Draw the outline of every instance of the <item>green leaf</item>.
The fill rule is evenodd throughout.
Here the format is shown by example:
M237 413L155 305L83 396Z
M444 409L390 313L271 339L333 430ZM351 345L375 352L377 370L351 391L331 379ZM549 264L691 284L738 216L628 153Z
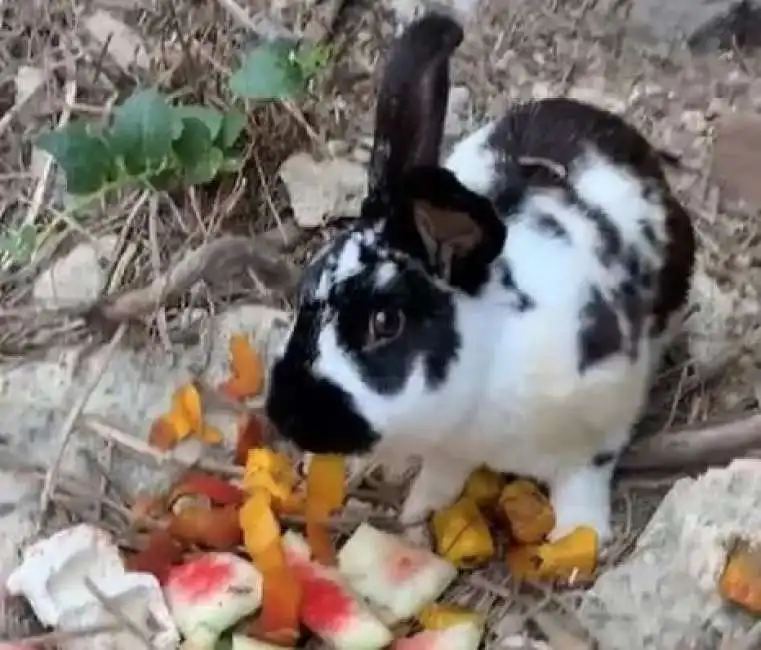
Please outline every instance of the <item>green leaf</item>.
M193 185L199 185L204 184L214 179L219 172L224 160L224 155L220 149L215 147L210 149L206 156L202 158L193 166L187 168L185 177L187 182Z
M50 154L65 172L67 191L74 195L84 195L96 192L105 184L116 176L116 162L113 154L104 140L99 134L91 132L86 123L82 121L75 121L63 128L40 135L36 140L35 145Z
M212 139L209 131L202 121L195 118L188 118L184 120L184 127L181 136L173 143L172 147L182 167L187 169L194 166L207 155L213 145Z
M185 125L182 136L174 143L173 147L178 160L182 166L184 178L189 184L198 185L206 183L213 179L218 173L224 158L222 151L218 148L214 147L208 130L201 120L193 118L185 119Z
M180 178L178 175L178 170L175 168L170 166L161 170L147 179L147 183L156 190L161 191L170 191L178 188Z
M187 105L179 105L174 107L174 112L183 122L188 119L195 119L203 123L209 131L210 135L212 141L216 140L223 126L224 117L220 112L213 108L203 106Z
M224 150L231 148L236 142L244 128L246 124L246 116L238 111L232 111L224 116L218 141L214 138L222 148Z
M232 173L237 172L241 169L244 162L242 158L234 156L226 156L220 165L219 172L222 173Z
M110 139L113 149L123 157L127 170L135 176L147 170L160 167L169 153L176 126L172 109L163 97L154 89L147 89L133 95L117 108Z
M281 42L269 42L259 46L247 54L240 69L231 76L229 84L231 92L242 98L260 100L271 100L291 98L304 91L306 80L300 68L292 59L293 49L291 45Z
M19 230L9 231L4 233L0 233L0 253L5 253L15 262L19 264L26 264L31 258L36 247L37 233L36 228L31 224L26 224Z
M333 51L331 45L307 45L300 48L295 55L295 62L301 69L303 75L307 78L311 77L328 66L333 55Z

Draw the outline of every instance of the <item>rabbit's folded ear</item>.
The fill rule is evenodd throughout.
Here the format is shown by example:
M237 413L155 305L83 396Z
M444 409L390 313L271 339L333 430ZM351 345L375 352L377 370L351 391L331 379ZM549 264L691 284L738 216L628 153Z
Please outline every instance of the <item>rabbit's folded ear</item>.
M371 191L388 189L398 183L405 172L416 165L438 165L449 93L449 58L463 40L463 28L451 17L438 13L428 13L410 24L392 45L384 68L377 102L374 139L369 170L369 186Z
M502 250L507 234L506 226L497 214L491 201L465 187L450 170L438 167L417 167L406 174L403 183L404 193L410 202L409 214L399 213L387 222L386 229L394 246L420 259L447 282L469 293L475 293L489 275L489 267Z

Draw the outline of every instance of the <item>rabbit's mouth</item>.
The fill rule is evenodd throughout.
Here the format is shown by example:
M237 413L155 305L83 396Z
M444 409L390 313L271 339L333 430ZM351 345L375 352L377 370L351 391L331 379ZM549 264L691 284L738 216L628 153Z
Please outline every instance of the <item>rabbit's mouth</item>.
M381 438L367 420L354 408L352 396L327 379L314 377L303 365L294 363L286 356L275 363L272 369L270 388L265 407L268 418L281 436L292 442L305 452L356 455L370 452Z

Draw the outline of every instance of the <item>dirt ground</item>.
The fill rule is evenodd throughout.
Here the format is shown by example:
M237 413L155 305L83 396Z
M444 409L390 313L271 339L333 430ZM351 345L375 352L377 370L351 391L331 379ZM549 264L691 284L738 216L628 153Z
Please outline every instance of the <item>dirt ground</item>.
M75 310L42 310L31 304L32 281L59 255L81 241L112 234L129 253L100 299L147 285L187 250L226 234L252 234L271 229L288 216L288 200L276 169L290 154L303 149L322 157L338 149L352 151L366 147L371 135L377 56L393 33L394 10L380 2L348 2L331 32L326 28L340 2L297 0L219 2L115 0L34 0L0 4L0 227L13 229L32 223L40 234L39 246L30 263L20 266L3 261L0 270L0 359L21 360L53 346L83 341L97 343L112 335L116 319L85 319ZM449 133L451 140L501 112L511 100L567 94L627 115L656 145L681 156L681 166L670 171L674 188L696 218L700 248L694 300L696 310L685 339L690 355L681 355L665 372L643 425L644 433L735 414L759 407L756 386L759 361L761 262L757 212L723 195L710 175L714 126L734 111L761 110L761 55L737 49L695 56L682 47L667 47L624 35L626 2L578 0L523 3L485 0L467 27L465 41L455 57L452 82L458 101ZM278 31L306 38L334 39L335 57L302 102L278 102L250 108L247 133L250 143L245 169L237 178L176 192L161 202L130 190L74 217L64 214L61 174L32 148L30 138L45 129L81 117L98 120L135 87L157 82L162 90L222 108L228 104L222 86L241 53L257 39ZM468 576L450 595L458 601L492 607L490 647L504 647L500 641L519 630L538 611L572 612L578 593L531 593L531 601L519 601L503 587L505 576L493 571ZM622 481L619 490L620 556L649 516L670 480L636 476ZM219 310L234 302L257 300L284 306L281 288L240 276L204 278L212 288L202 296ZM142 336L181 338L180 314L197 296L183 296L158 312L148 326L131 335L138 346ZM107 23L89 21L99 8L133 31L104 39ZM301 244L292 255L298 263L310 248ZM29 66L24 82L19 86L19 66ZM330 234L329 230L309 234L312 242ZM539 628L537 640L551 635Z

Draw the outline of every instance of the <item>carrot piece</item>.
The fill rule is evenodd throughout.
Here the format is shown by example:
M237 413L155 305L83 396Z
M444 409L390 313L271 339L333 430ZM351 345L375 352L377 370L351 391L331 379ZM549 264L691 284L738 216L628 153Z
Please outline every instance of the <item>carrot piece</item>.
M173 448L177 444L178 438L173 423L166 415L162 415L152 423L149 435L149 443L154 447L162 451L167 451Z
M316 561L322 564L332 566L336 564L336 553L327 526L327 521L333 511L342 506L346 495L345 485L346 475L345 459L341 455L315 455L310 462L307 478L306 499L306 529L307 539Z
M181 560L183 552L182 547L167 530L157 529L149 534L147 547L140 552L128 556L125 562L126 568L130 571L151 573L157 578L160 584L165 584L172 566Z
M264 436L263 425L259 417L252 413L243 416L238 420L237 427L237 437L235 453L235 464L245 466L249 451L263 446Z
M489 560L494 554L494 543L486 521L479 508L473 500L467 497L462 497L454 504L434 514L433 519L433 526L436 543L437 553L454 564L461 567L477 565Z
M172 397L172 404L171 409L167 417L172 424L178 439L180 440L194 432L199 430L202 425L203 417L201 399L199 392L192 383L188 383L176 390Z
M527 480L517 480L507 485L502 491L499 500L499 505L509 525L512 538L516 543L525 544L534 544L543 541L555 526L555 516L554 511L549 501L541 492L536 484Z
M246 491L250 492L260 489L264 489L278 500L283 502L290 496L296 481L296 475L288 458L282 454L263 448L256 448L249 451L244 471L243 486Z
M221 384L221 390L234 399L239 400L257 396L262 390L264 382L264 365L260 356L249 343L245 335L237 333L231 336L229 345L231 360L231 378Z
M238 487L231 484L227 481L209 473L198 471L189 471L183 475L170 494L169 501L170 505L179 497L183 495L201 494L209 498L212 503L218 505L234 505L239 506L243 504L245 496L244 492Z
M272 545L279 542L280 536L280 526L271 510L271 497L265 490L256 490L249 497L239 511L239 525L243 532L243 539L246 550L260 569L259 564L265 561L270 561L273 556Z
M556 580L588 581L593 577L596 567L598 555L598 536L594 529L587 527L579 527L557 541L538 545L514 546L508 550L507 560L514 577L519 580Z
M737 542L728 554L726 564L719 580L719 591L723 598L743 607L751 612L757 614L761 613L761 549L754 547L747 542Z
M479 467L471 473L467 480L463 491L463 495L469 498L477 504L481 509L486 510L490 509L497 504L504 484L503 478L498 474L485 467Z
M255 565L262 574L263 584L261 612L249 631L252 635L268 642L282 644L293 644L299 633L299 612L301 604L301 587L297 578L287 565L280 537L280 527L271 509L272 496L263 489L256 489L249 497L239 512L240 527L243 531L244 545Z
M262 599L259 617L254 621L250 629L251 634L266 642L289 647L293 647L298 638L300 630L299 619L303 593L301 582L290 567L285 565L262 571L263 580L262 587Z
M242 533L239 524L238 507L229 505L210 509L194 506L188 507L171 516L168 531L172 536L186 543L195 544L220 551L233 549L241 543Z

